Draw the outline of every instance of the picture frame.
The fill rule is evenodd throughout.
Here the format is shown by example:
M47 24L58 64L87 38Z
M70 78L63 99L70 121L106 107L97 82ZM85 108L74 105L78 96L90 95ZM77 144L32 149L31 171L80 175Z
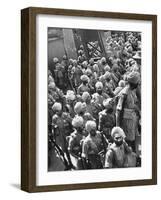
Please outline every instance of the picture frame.
M157 15L142 14L105 12L96 11L74 10L47 8L30 7L21 10L21 189L28 192L37 192L56 191L67 190L90 189L102 188L135 186L144 185L153 185L157 184ZM151 23L152 36L151 41L151 72L150 76L152 80L151 83L152 92L151 97L151 104L152 108L151 119L152 126L151 127L151 168L151 178L132 179L128 180L126 176L124 180L112 181L99 181L75 183L66 183L66 182L59 184L51 184L37 185L37 177L38 171L36 166L37 154L37 126L37 101L38 97L37 90L37 74L38 72L36 55L38 55L37 50L38 46L37 41L38 36L36 31L38 26L37 19L37 15L49 17L59 16L63 19L70 17L83 19L87 20L88 17L90 20L97 19L101 21L110 19L117 20L134 21Z

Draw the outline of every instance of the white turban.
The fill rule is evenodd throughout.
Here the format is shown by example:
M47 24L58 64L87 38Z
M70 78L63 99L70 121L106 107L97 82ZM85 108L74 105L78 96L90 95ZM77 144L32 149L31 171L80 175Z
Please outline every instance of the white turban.
M102 57L101 60L101 62L106 62L106 58L104 57Z
M108 108L108 106L109 106L112 99L113 98L107 98L109 99L105 99L103 102L103 106L106 108Z
M56 56L55 58L54 56L53 61L55 63L59 62L59 60Z
M96 123L94 121L90 120L86 122L85 129L88 131L86 132L90 132L92 130L96 130Z
M87 75L83 75L79 78L83 81L85 81L89 82L89 79Z
M113 139L115 136L115 134L119 134L123 139L126 137L124 132L122 128L118 127L113 127L112 132L111 130L111 135Z
M118 84L120 88L121 87L125 87L125 81L124 80L120 80Z
M75 96L74 91L70 90L68 90L66 96L67 101L68 100L73 100L71 101L75 100Z
M103 86L102 82L97 82L95 85L96 88L103 88Z
M82 127L84 122L83 118L80 116L75 116L72 121L72 123L73 127L77 128L78 127Z
M83 106L81 102L77 102L74 107L74 110L76 114L78 114L83 110Z
M82 96L82 100L86 102L87 98L91 97L90 96L90 94L89 93L85 91L86 92L83 92Z
M99 71L99 68L97 64L94 64L93 66L93 70L97 72Z
M104 69L105 71L106 73L106 71L110 72L111 70L110 66L108 65L106 65Z
M51 89L55 89L56 85L55 86L55 81L54 83L53 81L49 83L48 88Z
M92 74L92 73L91 69L87 68L89 69L86 69L85 73L87 76Z
M53 111L61 111L62 110L62 106L61 103L55 102L57 103L53 103L55 104L52 106Z

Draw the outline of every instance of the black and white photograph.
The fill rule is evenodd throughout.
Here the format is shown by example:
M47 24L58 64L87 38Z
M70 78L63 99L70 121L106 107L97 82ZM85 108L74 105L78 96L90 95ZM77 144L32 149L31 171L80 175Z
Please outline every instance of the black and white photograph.
M141 32L108 30L74 29L48 27L48 108L48 171L64 171L119 168L141 167L141 40Z

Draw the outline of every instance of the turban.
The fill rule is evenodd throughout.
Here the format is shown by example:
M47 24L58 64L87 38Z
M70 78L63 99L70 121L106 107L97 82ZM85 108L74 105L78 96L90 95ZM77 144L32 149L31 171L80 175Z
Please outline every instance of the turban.
M111 103L112 98L109 98L103 101L103 105L106 109L107 108L110 106L111 107L110 101Z
M102 82L97 82L95 85L96 88L103 88L103 86Z
M89 61L90 64L93 64L94 63L94 59L92 57Z
M91 69L88 68L85 72L86 75L91 75L92 73Z
M69 59L69 63L73 63L73 59Z
M115 71L119 69L119 66L116 64L115 63L112 67L112 70Z
M90 97L90 94L87 92L83 92L82 96L82 100L85 101Z
M60 62L59 61L59 60L56 56L54 59L53 57L53 62L56 63Z
M98 72L99 70L99 68L97 64L94 64L93 66L93 70Z
M106 71L110 72L111 70L110 66L108 65L106 65L104 69L105 71L106 73Z
M119 134L119 136L120 136L124 139L126 137L124 132L122 128L118 127L113 127L112 132L111 130L111 135L113 139L115 136L115 134Z
M104 78L107 79L111 79L111 73L107 71L106 72L104 75Z
M83 54L83 50L78 50L78 54L80 55Z
M73 60L73 64L76 65L77 64L77 60Z
M55 86L56 88L55 82L50 82L50 84L48 86L49 89L55 89Z
M83 118L80 116L75 116L72 121L72 123L73 127L77 128L78 127L82 127L84 122Z
M134 71L130 73L129 73L127 77L127 81L130 83L136 84L139 83L140 79L140 75L139 72Z
M63 60L67 60L67 56L65 54L63 57Z
M121 87L125 87L125 81L124 80L120 80L118 84L120 88Z
M82 112L83 108L83 106L81 102L77 102L74 107L74 110L76 114L80 114L78 113Z
M89 82L89 79L87 75L82 75L81 78L82 81L85 81Z
M53 111L61 111L62 110L62 106L61 103L55 102L57 103L53 103L55 104L52 106Z
M106 76L102 75L99 77L99 81L104 82L105 82L105 77Z
M87 61L83 61L82 65L83 63L83 66L87 66L88 64L88 62Z
M66 96L67 101L68 100L73 100L71 101L75 100L75 95L73 91L72 90L68 90Z
M90 120L86 122L85 128L87 132L90 132L92 130L96 130L96 123L94 121Z
M101 63L104 62L106 62L106 58L104 57L101 58Z

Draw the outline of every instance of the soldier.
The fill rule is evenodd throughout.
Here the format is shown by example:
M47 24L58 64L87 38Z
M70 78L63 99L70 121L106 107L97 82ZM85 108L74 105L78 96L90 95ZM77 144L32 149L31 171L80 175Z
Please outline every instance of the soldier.
M114 90L117 86L119 81L120 81L121 77L121 75L119 71L119 66L116 64L115 63L112 67L111 74L111 79L113 80L114 86Z
M52 134L55 142L60 148L64 153L66 156L67 157L69 166L67 167L71 168L72 166L72 165L69 153L67 148L67 144L66 137L67 135L68 137L69 133L67 133L67 124L71 123L71 120L69 116L62 113L62 106L61 104L56 102L53 106L52 108L54 113L55 113L52 118ZM70 131L71 133L71 130Z
M111 73L107 71L106 72L104 75L105 83L105 90L107 94L111 97L114 97L114 95L113 91L115 87L115 86L111 77Z
M68 90L66 96L66 107L71 117L74 118L75 115L74 110L74 106L76 98L74 91L70 90Z
M92 57L89 61L89 63L88 67L92 70L94 63L94 59Z
M84 73L84 74L88 76L89 79L88 86L90 88L90 92L92 95L95 91L95 85L97 81L97 80L93 74L91 69L87 68Z
M78 65L76 60L73 60L73 69L72 67L73 78L74 88L77 90L81 83L81 79L80 78L83 74L82 70L80 65Z
M81 64L86 60L86 57L84 53L84 50L80 49L79 51L78 49L78 63Z
M114 92L113 92L115 96L119 94L119 93L125 86L125 81L124 80L120 80L118 84L118 87L115 88Z
M74 107L74 112L75 110L76 115L83 117L84 121L84 126L86 122L88 120L94 120L93 116L88 112L87 113L86 107L86 103L78 102L77 102Z
M51 71L56 83L58 82L57 72L56 69L56 65L59 64L59 59L56 57L54 57L53 60L54 65L53 66L51 70Z
M92 97L98 105L100 105L101 108L103 105L103 101L108 98L110 97L105 93L103 91L103 86L102 82L98 81L100 82L97 82L95 85L96 91L97 92L93 94Z
M86 159L90 165L91 169L99 169L103 168L103 165L101 157L99 153L103 150L103 140L101 134L96 129L96 124L95 122L90 120L89 122L88 120L85 126L86 130L88 133L88 135L83 142L82 151L82 157Z
M89 79L87 75L82 75L81 78L82 84L78 87L77 94L81 95L84 94L82 93L86 91L89 92L90 90L90 89L88 85L89 81Z
M68 70L69 62L66 54L65 56L64 54L61 64L64 68L63 72L65 73L63 73L64 79L64 86L66 90L69 86L70 85L68 77Z
M98 64L94 64L92 68L93 75L96 80L98 79L99 75L99 69Z
M115 116L113 108L112 98L108 98L107 100L104 100L103 104L105 108L104 110L99 113L99 127L98 125L99 130L103 132L103 133L110 142L112 141L111 135L111 131L113 127L114 127L116 123L115 120Z
M128 144L128 145L132 147L133 151L135 151L135 137L138 133L138 119L140 114L140 110L138 106L137 107L138 99L136 94L136 90L140 81L140 74L137 72L130 72L132 73L128 74L127 79L128 83L126 87L120 92L119 97L118 103L116 109L116 125L122 127L125 133L126 137L126 141Z
M58 62L60 61L58 61L55 66L55 79L57 84L60 89L64 90L65 88L64 82L65 76L65 67Z
M100 75L103 75L105 71L104 70L105 66L107 65L106 60L105 56L104 58L103 56L100 61L97 63L99 63L99 67Z
M78 169L83 169L81 157L82 149L82 142L85 137L83 131L83 129L84 125L83 127L84 121L83 123L83 118L79 116L77 116L72 120L72 124L74 128L75 129L73 133L72 132L69 138L69 142L68 149L71 156L71 158L72 162L75 167L75 169L80 170Z
M112 130L111 135L113 139L114 142L110 146L106 154L105 159L105 168L117 168L132 167L136 166L136 156L132 151L132 150L127 144L124 139L125 139L125 134L123 130L119 127L114 127Z
M87 92L83 92L82 97L83 102L87 103L86 104L86 112L91 113L89 114L93 115L93 112L91 102L91 97L89 93Z
M54 102L52 103L59 102L63 104L64 104L64 99L65 101L64 96L64 95L62 91L57 87L56 86L54 82L50 82L48 86L48 98Z

